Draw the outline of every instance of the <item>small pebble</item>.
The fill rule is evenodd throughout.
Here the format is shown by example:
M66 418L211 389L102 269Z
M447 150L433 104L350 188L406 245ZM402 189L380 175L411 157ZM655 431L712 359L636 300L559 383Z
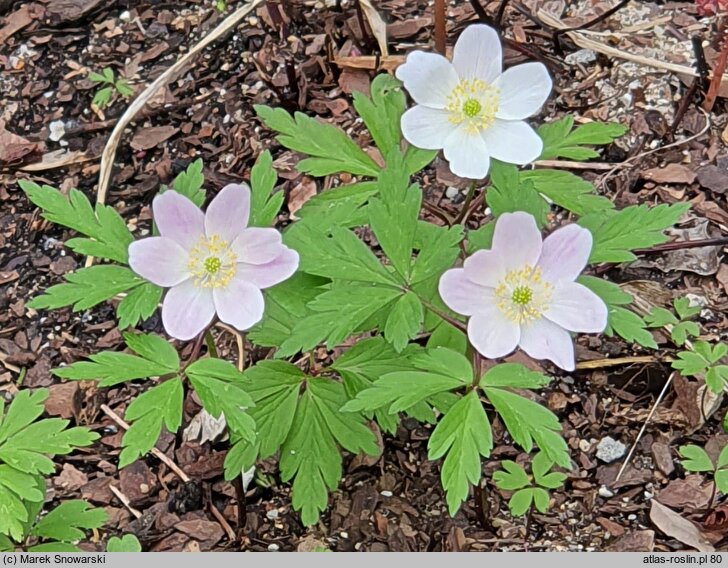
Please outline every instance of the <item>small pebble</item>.
M610 437L605 437L598 443L596 457L606 463L611 463L623 457L626 451L626 446L622 443Z
M274 543L271 543L268 547L268 551L270 552L274 552L279 550L280 546Z
M381 495L387 497L392 497L393 495L394 494L390 491L385 490L380 492Z
M49 139L54 142L58 142L64 137L65 133L65 123L61 120L52 121L49 125Z
M601 497L606 498L610 498L614 496L614 493L605 486L603 484L598 491L598 493Z
M278 510L274 509L266 512L266 517L271 520L277 519L279 515L279 514Z
M459 190L455 187L453 186L449 186L446 190L445 194L447 198L451 200L455 199L458 195L459 194Z
M564 59L565 62L570 65L577 64L586 64L594 62L597 58L597 54L594 50L590 49L581 49L577 51L566 56Z
M124 11L119 15L119 19L122 21L127 22L131 20L131 15L129 11Z

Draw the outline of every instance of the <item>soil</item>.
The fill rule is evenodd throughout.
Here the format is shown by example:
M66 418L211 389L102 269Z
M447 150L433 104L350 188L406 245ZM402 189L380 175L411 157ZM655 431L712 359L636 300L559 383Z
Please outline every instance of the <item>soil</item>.
M721 423L727 405L719 398L710 412L700 411L700 382L676 376L639 439L625 472L614 482L625 456L608 465L597 457L597 445L608 436L631 448L671 372L667 358L674 353L666 338L657 336L661 349L651 353L617 338L581 337L577 346L578 371L568 374L514 357L557 376L538 396L560 419L576 465L563 490L554 491L551 512L525 520L509 515L506 497L490 481L500 459L525 460L500 423L495 422L496 449L484 468L484 483L452 519L448 514L439 480L439 463L427 461L428 427L405 419L395 436L384 436L379 460L347 455L344 478L317 526L306 529L292 510L289 486L280 481L274 460L259 464L255 479L242 496L221 475L227 442L204 442L164 433L157 446L192 479L186 484L152 455L119 472L116 467L122 432L100 407L106 404L120 415L141 389L136 385L99 389L91 382L61 383L49 369L122 344L110 304L79 313L64 310L38 313L25 307L27 301L85 262L62 247L71 234L42 219L16 184L18 177L82 191L95 201L100 155L112 128L129 102L118 96L102 111L91 104L98 87L86 77L107 67L128 79L136 95L240 5L231 1L222 14L212 2L144 0L0 1L0 294L0 392L7 401L21 388L50 388L47 412L93 428L104 436L93 447L56 460L57 472L49 481L49 506L80 496L108 510L110 521L82 547L101 551L108 536L134 532L147 550L314 550L356 551L616 550L665 551L692 549L667 523L650 519L652 498L693 522L717 550L728 550L724 540L728 508L710 502L713 487L707 477L682 470L676 448L691 442L719 451L726 440ZM366 149L372 142L351 108L351 91L367 91L374 72L337 64L334 59L379 54L377 42L353 1L266 1L230 34L215 43L160 92L128 128L118 148L108 200L140 236L150 229L150 199L194 159L203 157L208 191L247 178L260 151L271 149L287 199L280 222L332 182L307 178L296 171L297 155L282 148L255 116L252 104L263 103L301 111L344 127ZM702 39L709 66L717 59L715 18L700 17L693 2L632 2L597 24L588 23L615 3L595 0L532 2L508 2L502 21L507 66L534 58L546 62L554 77L555 92L537 121L570 113L579 121L614 120L630 126L627 136L603 150L596 163L578 171L619 206L691 201L694 206L675 237L724 237L728 234L726 101L720 97L708 114L700 108L706 89L688 90L689 78L581 48L539 22L538 8L547 10L571 26L589 25L584 33L625 51L691 67L696 63L691 37ZM715 245L663 253L647 250L636 263L603 267L602 273L660 306L687 294L703 306L699 319L706 339L725 337L728 324L728 268L721 261L725 249ZM390 55L434 45L434 8L424 0L382 0L373 4L388 24ZM455 216L465 195L440 158L420 178L427 198ZM448 46L466 25L482 18L469 2L451 2L447 9ZM185 402L185 426L201 411L193 394ZM218 337L222 355L237 352L229 334ZM483 2L484 12L491 24L501 2ZM603 359L647 356L615 366L604 366ZM156 315L141 326L146 331L163 332ZM484 218L481 211L468 222L475 228ZM612 168L629 158L628 167Z

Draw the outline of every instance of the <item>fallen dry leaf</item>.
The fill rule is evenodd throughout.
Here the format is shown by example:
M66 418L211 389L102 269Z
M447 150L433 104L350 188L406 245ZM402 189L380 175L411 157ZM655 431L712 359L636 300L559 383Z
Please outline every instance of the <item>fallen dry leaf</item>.
M728 295L728 264L722 264L716 276L717 281L719 282Z
M652 552L654 547L654 542L655 532L651 530L641 530L628 533L619 538L608 547L605 551L612 552Z
M7 16L4 21L5 25L0 30L0 44L3 44L10 37L18 31L29 25L33 20L33 16L31 13L31 5L25 5Z
M5 121L0 120L0 163L11 163L21 159L38 148L38 143L31 142L24 138L5 129Z
M388 56L387 36L387 25L372 4L371 0L360 0L360 3L362 10L377 41L382 55L384 56Z
M696 180L696 174L690 168L678 163L672 163L663 168L654 168L646 170L640 174L645 179L659 183L689 184Z
M302 208L306 202L317 194L317 186L315 180L308 176L303 176L302 181L291 190L288 201L288 208L292 219L296 219L295 213Z
M697 526L674 511L653 499L651 503L650 518L654 525L665 534L701 552L712 552L716 551Z
M702 187L710 190L716 193L725 193L728 189L728 171L715 165L707 165L700 168L697 173L698 182Z
M138 129L130 143L131 147L137 150L145 150L153 148L158 144L167 140L177 133L180 130L170 125L156 127L142 128Z
M691 474L682 479L674 479L663 489L658 493L656 497L662 504L667 506L691 511L705 509L709 504L713 491L712 482L705 483L704 476L697 474Z

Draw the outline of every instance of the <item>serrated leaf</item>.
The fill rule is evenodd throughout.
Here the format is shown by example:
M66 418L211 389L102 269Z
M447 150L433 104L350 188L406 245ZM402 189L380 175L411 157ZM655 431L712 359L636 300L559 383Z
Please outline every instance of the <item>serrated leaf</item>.
M533 488L524 488L514 493L511 497L508 503L509 510L513 516L523 516L531 508L533 501L534 494L533 492Z
M570 172L561 170L543 169L538 169L520 172L521 182L530 181L537 191L561 207L578 215L584 215L594 212L612 209L614 205L609 199L595 194L592 184Z
M682 466L689 471L702 472L713 471L715 468L710 457L704 449L695 445L683 445L678 450L683 459L681 461Z
M428 340L426 347L433 350L439 347L447 348L460 354L465 354L467 349L468 341L464 333L448 323L443 321L434 329Z
M677 354L677 358L672 363L673 368L681 371L682 374L686 376L692 376L704 373L708 370L710 363L702 356L698 353L691 351L682 351Z
M437 226L431 223L420 221L417 228L415 247L419 250L412 268L410 280L413 286L419 283L434 279L439 280L440 275L454 264L460 252L460 243L463 238L463 226L455 225L449 228Z
M398 299L394 304L387 319L384 330L384 335L387 341L391 343L397 352L402 352L412 338L413 340L421 329L424 318L423 306L417 295L411 292L407 292Z
M202 207L206 197L206 193L203 186L205 180L203 172L203 161L201 157L187 165L186 170L178 174L173 182L172 187L175 191L188 198L198 207Z
M503 470L499 470L493 473L493 480L498 488L505 491L513 491L530 486L530 480L525 470L518 464L510 460L504 460L500 462Z
M673 300L673 305L676 312L681 320L684 320L694 316L700 313L701 309L701 305L691 306L690 301L687 297L680 297Z
M592 122L580 126L572 130L574 121L573 116L566 116L559 120L541 125L537 130L544 143L543 151L539 159L546 160L560 157L571 160L584 161L598 156L597 152L589 148L584 148L583 145L596 145L609 144L615 139L621 137L626 131L626 127L617 123Z
M245 410L255 405L254 401L244 389L243 374L230 362L216 358L204 358L196 361L185 368L185 373L193 386L204 407L213 417L218 418L223 413L228 426L237 436L250 442L255 439L255 421Z
M491 368L484 374L480 381L481 387L494 387L501 388L505 387L529 389L533 389L540 388L547 385L552 378L539 372L532 371L520 364L514 363L502 363Z
M108 518L106 511L101 508L93 508L88 502L81 500L64 501L36 523L32 530L34 536L66 542L71 542L85 539L85 532L81 529L92 529L101 527Z
M180 364L179 357L173 346L162 337L155 335L125 333L124 337L127 344L137 355L126 353L106 351L95 354L89 356L90 361L81 361L68 366L54 369L53 373L58 377L74 380L98 380L100 386L107 387L131 380L160 376L178 372Z
M664 234L665 230L675 225L679 219L690 207L686 202L672 205L663 204L651 208L645 205L634 205L621 210L595 213L579 218L578 223L592 232L594 241L589 263L610 262L624 262L637 259L631 251L640 248L646 248L666 242L669 238Z
M689 337L697 337L700 333L700 328L696 322L688 321L678 323L674 326L671 332L671 338L676 345L680 346L684 345Z
M441 471L441 481L446 494L450 516L454 515L468 495L470 486L479 483L481 476L481 464L480 457L488 457L493 447L493 439L490 424L476 391L472 390L452 406L438 423L428 443L428 456L431 461L446 455Z
M108 540L106 551L109 552L141 552L142 548L140 543L136 536L132 534L126 534L121 537L112 537Z
M311 156L297 163L299 171L319 177L342 172L373 177L379 175L379 166L339 128L331 124L321 122L297 111L292 117L285 109L268 107L263 105L254 105L255 110L261 120L271 129L279 133L276 138L284 147Z
M280 191L274 194L273 191L278 178L277 173L273 167L273 160L269 149L260 154L251 171L251 205L249 226L267 227L272 225L277 217L285 196L284 192Z
M613 332L629 342L635 342L647 348L657 349L658 347L651 333L646 328L646 324L642 318L637 314L631 311L621 307L609 307L608 318L608 323Z
M65 275L66 283L55 285L47 289L45 293L32 299L26 306L36 309L54 309L69 306L75 311L88 309L123 292L127 292L139 286L143 285L146 281L140 278L127 267L114 265L96 265Z
M525 211L533 216L539 228L543 228L547 222L547 216L550 206L536 190L532 182L521 180L518 170L515 166L496 161L492 161L490 173L493 186L488 189L486 195L487 203L495 217L508 212Z
M724 446L719 455L716 465L716 470L723 468L728 464L728 445Z
M664 327L667 325L673 325L678 323L678 320L672 312L660 307L653 307L650 313L645 316L644 319L645 323L650 327Z
M134 240L121 216L110 206L98 204L94 210L86 196L78 189L71 189L68 196L47 185L41 186L27 180L20 180L18 184L28 196L29 200L43 211L43 217L52 222L74 230L88 238L72 238L65 244L80 254L90 254L124 263L128 262L128 246Z
M138 396L129 406L126 411L125 419L132 424L122 438L122 451L119 457L119 467L123 468L149 452L157 441L161 433L163 423L169 432L176 433L181 424L184 393L181 380L176 377L156 386Z
M400 119L406 108L406 97L400 81L385 72L376 76L370 85L371 99L362 93L355 91L353 95L354 108L364 121L382 155L387 156L393 148L399 149L401 141Z
M492 241L495 228L495 222L492 221L482 226L478 229L474 230L469 230L467 234L467 253L471 255L478 250L489 249L492 247Z
M549 472L554 463L544 452L540 452L534 456L532 463L532 470L536 483L542 487L550 489L555 489L562 486L566 478L565 474L558 472Z
M369 219L367 204L370 198L378 193L378 185L374 182L362 182L329 189L322 192L308 200L296 214L301 220L286 231L287 241L290 245L290 239L294 238L299 225L304 224L311 225L319 231L327 231L335 227L350 228L365 225Z
M120 330L136 326L139 322L147 320L156 310L161 301L163 289L150 282L145 282L140 285L132 289L121 301L117 307L117 316L119 320L118 326Z
M111 86L100 89L101 90L97 91L92 100L92 104L101 109L105 108L110 102L114 92L114 88Z

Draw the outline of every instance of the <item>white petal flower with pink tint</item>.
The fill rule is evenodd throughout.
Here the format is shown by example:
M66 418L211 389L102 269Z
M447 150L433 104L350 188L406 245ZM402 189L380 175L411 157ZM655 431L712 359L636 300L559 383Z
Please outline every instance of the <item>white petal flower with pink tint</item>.
M402 115L401 126L404 137L416 147L433 150L442 149L453 173L463 178L482 179L488 174L491 158L518 165L528 164L538 158L542 151L543 145L541 138L524 120L538 112L552 91L552 81L545 66L541 63L531 62L512 67L503 72L501 43L494 29L480 24L470 26L463 31L454 48L452 63L440 54L417 51L410 53L404 64L397 68L396 75L417 104Z
M588 230L574 224L560 228L543 240L533 217L526 212L504 213L497 219L491 249L478 251L465 260L463 268L452 269L444 273L439 282L439 292L446 305L459 314L471 317L468 323L468 339L478 352L488 358L500 358L520 347L533 359L548 359L569 372L575 367L573 342L569 332L595 333L603 331L607 324L607 306L595 293L575 281L586 265L592 248L592 235Z
M227 185L213 200L204 214L188 197L171 190L156 196L153 202L153 217L161 235L133 242L129 247L129 264L137 274L159 286L169 288L162 305L162 322L168 334L178 339L187 340L196 336L210 324L216 314L220 320L242 331L251 327L262 319L264 311L264 298L261 290L275 285L291 277L298 267L299 258L296 252L282 244L281 234L273 228L248 228L251 194L248 185Z

